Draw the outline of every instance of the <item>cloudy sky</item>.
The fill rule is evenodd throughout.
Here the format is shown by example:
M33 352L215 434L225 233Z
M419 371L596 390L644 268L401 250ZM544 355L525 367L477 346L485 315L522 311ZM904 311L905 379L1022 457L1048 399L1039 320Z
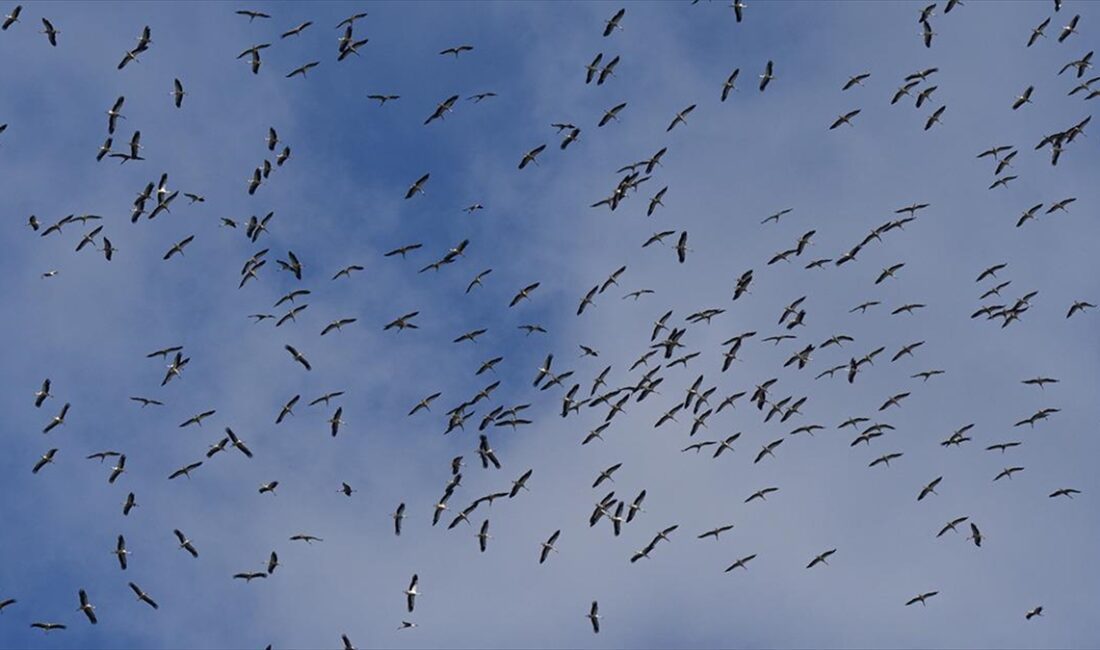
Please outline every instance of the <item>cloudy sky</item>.
M1067 63L1094 49L1100 10L1086 2L968 2L931 16L932 47L923 46L919 2L750 2L739 24L727 2L629 3L617 31L601 35L618 3L31 3L0 37L0 160L5 216L0 278L6 348L0 395L6 419L0 461L0 600L17 599L0 614L2 647L243 648L339 647L341 633L362 647L1097 647L1100 523L1096 510L1100 361L1095 312L1065 316L1074 301L1099 302L1096 135L1067 142L1057 167L1037 142L1087 119L1094 104ZM691 436L691 407L655 429L701 374L710 405L776 377L767 399L808 398L784 424L740 398ZM561 418L562 396L576 382L583 398L606 366L608 390L637 385L648 369L663 381L642 403L633 396L597 441L580 444L610 413L603 403ZM481 468L477 426L494 407L523 404L529 425L485 429L502 469ZM616 537L607 518L590 528L592 507L610 490L628 503L644 488L644 509ZM140 130L143 161L96 160L113 102L126 97L112 152ZM630 370L650 347L653 322L671 309L668 325L687 329L674 355L699 354L673 367L660 353ZM156 219L129 220L134 196L165 173L178 198ZM660 166L613 210L588 207L612 193L630 166L666 147ZM929 204L912 221L870 240L851 263L806 269L811 260L838 258L910 204ZM450 531L452 516L479 496L508 489L529 468L528 492L481 507ZM1036 291L1017 322L969 317L984 304L1010 305ZM249 314L286 314L280 296L308 288L297 321L252 323ZM471 407L465 428L446 434L447 413L496 380L500 387ZM147 353L179 344L192 362L164 388L165 362ZM356 12L359 53L337 62L339 21ZM459 454L466 467L438 527L430 519ZM621 61L603 85L585 84L585 66L599 53ZM285 145L292 155L249 196L248 178ZM230 426L255 453L205 455ZM782 366L793 353L843 333L853 341L814 350L805 369ZM111 466L85 457L109 449L127 454L126 473L109 485ZM564 385L541 391L530 383L548 353ZM981 528L982 547L968 541L969 528L935 537L946 521L965 516ZM98 225L117 250L111 261L79 239ZM578 317L580 298L623 265L627 270ZM741 432L731 454L680 450ZM146 25L153 43L122 71L115 68ZM786 305L805 295L803 327L776 325ZM1020 152L1000 174L982 151L1002 144ZM724 340L751 331L730 370L722 372ZM263 248L268 263L240 290L241 264ZM234 573L263 571L273 549L282 563L270 577L245 584ZM889 102L908 74L938 68L894 105ZM102 216L42 238L44 229L69 214ZM680 526L644 560L629 561L660 529ZM465 254L436 271L417 272L466 239ZM552 123L574 123L582 133L564 152ZM882 346L886 350L847 383L846 365ZM76 611L79 588L97 605L96 627ZM385 323L414 310L419 329L382 331ZM243 225L274 210L266 232L250 242ZM851 441L874 422L894 427L865 445ZM304 264L302 281L277 266L291 250ZM540 567L539 544L560 528L557 551ZM122 533L132 554L123 573L111 552ZM238 53L266 42L258 75ZM402 592L416 573L422 594L410 614ZM737 277L752 269L751 292L731 302ZM442 120L423 121L450 95L461 97ZM767 264L814 230L803 254ZM173 528L195 541L197 560L177 548ZM156 612L133 598L131 580L160 603ZM1013 425L1044 408L1061 409L1033 427ZM600 635L584 619L592 599L600 602ZM388 517L401 502L408 506L400 538ZM35 409L34 392L48 376L53 396ZM492 539L480 554L475 531L488 518ZM430 412L406 415L424 396L439 392ZM275 425L282 404L301 394L294 415ZM516 170L524 152L546 143L535 164ZM60 31L54 48L40 32L44 16ZM176 468L201 459L191 478L166 479ZM1026 48L1030 31L1050 16L1045 38ZM430 172L423 194L404 200L411 182ZM591 488L600 471L621 462L612 482ZM916 502L921 486L942 475L937 494ZM604 110L626 102L616 121L597 127ZM684 318L703 309L725 309L708 323ZM320 338L324 325L344 317L358 321ZM344 423L334 439L327 421L339 404ZM342 390L329 406L305 406L319 394ZM182 255L161 259L175 242L195 236ZM735 526L716 541L696 536L726 523ZM68 625L47 635L29 626L38 620ZM769 59L775 76L763 93L756 86ZM308 356L312 372L293 362L287 343ZM169 94L177 77L187 92L179 109ZM1020 382L1039 375L1061 380L1042 389ZM54 462L32 475L35 460L56 447ZM689 233L684 264L673 249L680 232ZM737 68L737 87L721 102L722 83ZM805 567L817 554L836 548L827 566ZM40 432L67 402L65 425ZM774 456L753 462L763 445L781 439ZM940 445L965 424L969 443ZM667 186L662 205L647 217L648 199ZM451 343L464 332L485 328L476 343ZM200 426L178 425L205 410L217 411ZM529 299L508 307L517 291L538 281ZM1037 218L1015 228L1021 213L1042 202ZM780 488L764 501L744 499L766 486ZM755 554L746 570L723 571L737 559ZM669 132L671 118L690 104L697 107ZM890 362L901 347L923 341L912 355ZM895 277L875 285L882 269L901 263ZM1082 491L1074 499L1047 496L1062 487ZM301 532L324 539L311 545L288 540ZM420 242L406 259L383 253ZM1078 33L1056 40L1076 13ZM265 144L271 126L281 141L274 153ZM465 292L474 275L490 269L481 286ZM870 418L859 428L837 426L850 417ZM276 494L258 494L259 485L278 480ZM905 601L937 590L925 607ZM857 108L852 125L828 126ZM131 395L165 403L141 409ZM369 94L400 95L381 107ZM473 373L497 355L496 372ZM364 271L329 280L352 263ZM471 44L457 59L440 50ZM122 516L129 491L140 506ZM1031 104L1011 106L1032 85ZM867 464L900 451L888 467ZM676 233L643 249L653 233ZM986 446L1021 441L1003 454ZM238 9L269 13L250 22ZM285 75L318 60L304 77ZM998 263L997 278L974 279ZM1026 469L993 482L1005 467ZM936 87L918 109L916 93ZM299 36L279 35L308 20Z

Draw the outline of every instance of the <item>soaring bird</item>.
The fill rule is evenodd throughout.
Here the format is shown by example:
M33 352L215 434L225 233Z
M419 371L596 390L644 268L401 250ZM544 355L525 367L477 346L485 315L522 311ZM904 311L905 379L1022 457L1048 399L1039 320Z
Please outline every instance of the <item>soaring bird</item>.
M235 14L245 16L249 18L249 23L251 23L254 19L259 18L271 18L270 15L262 12L251 10L237 10Z
M763 74L759 75L760 80L759 89L762 93L774 77L774 65L772 60L768 60L765 67Z
M126 543L123 535L119 534L117 538L116 549L111 553L115 554L120 565L121 570L127 570L127 559L129 552L126 547Z
M852 126L851 119L858 115L861 111L860 109L856 109L841 115L829 126L829 130L835 129L843 124L847 124L848 126Z
M439 52L440 55L453 55L457 59L460 54L464 52L471 51L474 49L473 46L467 45L461 45L453 47L447 48Z
M669 132L679 124L686 124L686 116L696 109L696 104L692 104L677 113L669 125L666 129L666 132Z
M174 104L177 108L181 108L184 96L187 94L184 89L181 81L177 77L173 81L173 89L170 94L172 95Z
M926 606L926 600L935 596L938 594L938 591L931 591L929 592L921 593L907 601L904 605L908 606L919 602L922 606Z
M45 434L48 433L58 426L65 423L65 417L66 417L70 407L70 403L65 403L57 415L56 414L41 432Z
M1056 490L1049 495L1048 494L1049 498L1055 498L1060 496L1064 496L1072 500L1074 494L1080 494L1082 491L1072 488L1061 488Z
M618 114L628 105L624 102L614 106L610 109L606 110L598 123L598 127L602 127L612 120L618 121Z
M610 36L616 29L622 29L621 24L620 24L625 14L625 8L620 8L609 20L605 21L605 26L603 32L603 36L606 37Z
M78 590L79 606L78 610L85 614L91 624L97 624L98 620L95 614L95 606L90 603L88 596L84 589Z
M724 570L724 572L729 572L737 568L747 570L747 563L756 558L758 554L750 554L752 555L745 556L738 559Z
M537 167L537 157L542 151L546 149L547 144L542 144L530 150L524 154L518 166L520 170L524 169L529 163L534 163Z
M5 15L3 22L0 26L0 30L6 31L15 23L19 21L19 17L22 10L22 5L17 5L10 13Z
M430 179L430 173L423 175L410 186L405 196L405 199L409 199L418 194L424 194L423 186Z
M982 534L976 525L972 521L970 524L971 534L968 538L969 541L973 541L976 547L981 547L982 540L984 539Z
M402 592L406 595L407 603L407 609L410 614L414 611L416 597L421 594L418 590L418 575L414 574L407 589Z
M34 393L35 401L34 403L36 408L40 407L48 397L53 397L50 392L51 382L49 378L46 378L42 383L41 388Z
M600 630L600 620L602 617L599 613L599 609L598 602L594 600L591 604L590 611L586 616L590 621L594 633L598 634ZM620 10L621 13L624 10Z
M145 603L154 609L159 609L158 604L146 593L137 585L133 582L128 582L129 587L134 593L138 600Z
M806 568L809 569L819 564L823 564L828 565L827 559L832 555L835 554L837 549L834 548L826 551L814 557Z
M299 35L306 29L314 23L311 21L306 21L291 29L281 34L281 38L284 39L293 36Z
M740 68L736 68L727 78L723 85L721 96L721 101L725 102L731 91L736 90L735 84L740 72Z
M203 461L198 461L184 466L178 469L169 475L169 480L184 476L190 479L190 473L202 465Z
M1029 85L1024 91L1023 93L1016 98L1012 105L1012 109L1016 110L1023 106L1024 104L1031 103L1031 96L1034 90L1034 86Z
M921 489L916 500L920 501L930 494L936 494L935 489L944 477L940 476L930 482Z
M307 75L308 71L320 65L320 61L313 61L296 68L286 75L286 78L292 78L301 75L304 79Z
M36 474L48 464L52 463L58 450L57 448L51 448L36 462L32 469L32 473Z
M560 535L561 531L557 530L544 542L540 546L539 564L543 564L548 558L550 551L557 552L555 545Z
M42 33L46 35L49 43L55 48L57 45L57 37L61 32L55 28L53 24L47 18L42 18L41 21L44 27Z
M453 108L459 97L458 95L452 95L439 103L431 115L424 121L424 125L426 125L437 119L444 119L446 114L452 111Z
M850 77L842 87L844 91L856 86L862 86L864 81L870 77L871 73L861 73Z

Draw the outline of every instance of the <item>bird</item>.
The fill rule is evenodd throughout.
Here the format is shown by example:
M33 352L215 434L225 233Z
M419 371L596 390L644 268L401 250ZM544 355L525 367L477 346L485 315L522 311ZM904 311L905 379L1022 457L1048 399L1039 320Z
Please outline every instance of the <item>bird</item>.
M442 392L436 392L423 399L414 406L412 410L409 411L408 416L412 416L421 410L431 411L430 406L431 402L441 396Z
M179 428L184 428L194 424L201 427L202 421L216 414L216 410L208 410L196 414L179 425Z
M386 324L383 328L384 331L396 328L400 331L406 329L417 329L418 327L415 323L409 322L419 314L419 311L414 311L403 315Z
M336 437L339 431L340 426L345 423L341 418L343 410L342 406L337 408L332 417L328 421L330 428L331 437Z
M424 125L427 125L437 119L444 119L446 114L452 111L455 104L460 97L457 95L453 95L438 103L432 114L424 121Z
M135 595L138 601L143 602L155 610L159 608L158 604L145 592L136 584L133 582L129 582L128 585Z
M461 45L453 47L447 48L439 52L440 55L453 55L457 59L460 54L464 52L471 51L474 49L473 46L467 45Z
M686 124L686 116L696 109L696 104L692 104L677 113L674 118L666 129L666 132L669 132L679 124Z
M116 545L116 549L111 553L115 554L120 565L121 570L127 570L127 559L129 552L126 547L126 543L123 535L118 535Z
M956 518L948 522L937 534L937 538L941 537L949 531L957 532L956 526L968 521L969 517L964 516Z
M281 34L281 38L284 39L293 36L299 35L306 29L314 23L311 21L306 21L302 23Z
M176 254L183 255L184 248L190 244L195 239L194 235L189 235L172 246L163 257L163 260L167 261Z
M888 467L891 460L894 460L901 457L903 454L899 452L884 454L884 455L877 458L868 465L869 467L873 467L879 464L882 464Z
M1031 47L1040 37L1045 37L1044 31L1051 21L1050 16L1044 20L1036 27L1032 29L1027 42L1027 47Z
M745 503L748 503L756 499L766 500L766 495L772 493L776 492L780 489L776 487L769 487L756 491L745 500Z
M589 612L586 616L589 620L594 634L598 634L600 630L600 621L602 617L599 613L599 606L597 601L593 600L590 607Z
M177 77L173 81L173 89L170 94L172 95L174 104L177 108L181 108L184 96L187 94L185 91L181 81ZM192 199L192 203L197 202L202 202L197 199ZM196 195L188 195L192 197Z
M1067 320L1077 313L1083 313L1088 309L1092 309L1096 307L1095 304L1085 301L1074 301L1070 307L1066 315Z
M81 611L88 619L91 624L97 624L98 620L95 611L95 606L90 603L87 593L83 588L78 591L79 606L78 611Z
M756 558L758 554L751 554L738 559L724 570L724 572L729 572L737 568L743 569L747 571L747 563Z
M0 30L7 31L14 23L18 22L22 9L22 5L16 5L10 13L5 15L3 22L0 25Z
M1075 15L1068 24L1063 27L1057 39L1060 43L1065 41L1072 34L1078 33L1076 28L1080 18L1080 15Z
M920 23L922 27L922 39L926 48L930 48L932 43L933 36L936 34L932 29L930 22L922 19Z
M973 541L976 547L981 547L982 540L984 539L978 527L972 522L968 525L970 525L971 533L970 537L968 537L968 541Z
M731 91L736 90L735 84L740 72L740 68L735 68L730 74L723 84L721 96L721 101L725 102Z
M682 265L686 260L686 254L691 250L686 247L688 235L687 231L683 231L678 240L675 249L677 253L678 260Z
M546 542L541 543L540 548L539 564L543 564L548 558L550 551L557 552L555 545L560 535L561 530L556 530L547 540Z
M396 536L400 536L401 532L402 522L405 517L405 503L401 502L398 506L394 513L389 516L394 520L395 534Z
M109 135L113 135L116 128L118 119L126 119L121 111L125 102L125 96L119 96L111 108L107 111L108 119L108 131ZM107 147L109 150L110 146L108 143Z
M545 151L547 145L543 144L530 150L524 154L518 166L520 170L524 169L530 162L537 166L537 157L544 149Z
M169 475L169 480L184 476L190 479L190 472L193 471L203 464L201 460L184 466Z
M41 386L34 394L35 399L34 404L36 408L40 408L41 406L48 397L53 397L50 392L51 382L49 378L45 378L42 383Z
M1024 92L1016 98L1012 105L1012 109L1016 110L1023 106L1024 104L1031 103L1031 96L1034 90L1034 86L1030 85L1024 90Z
M189 553L194 558L198 558L198 552L191 541L178 529L174 529L173 532L179 543L179 547Z
M930 482L921 489L916 500L921 501L929 494L936 494L935 489L944 477L940 476Z
M1038 606L1033 608L1025 613L1025 619L1030 620L1035 617L1041 617L1043 610L1043 606Z
M622 29L621 24L620 24L625 14L625 8L620 8L609 20L605 21L605 26L603 32L603 36L606 37L610 36L615 30Z
M1080 494L1082 491L1072 488L1061 488L1056 490L1049 495L1048 494L1049 498L1055 498L1060 496L1064 496L1072 500L1074 494Z
M416 597L421 594L418 590L418 575L414 574L411 579L409 586L403 593L406 595L407 607L408 612L411 613L414 611Z
M861 110L860 109L856 109L843 114L842 114L833 122L829 128L831 130L835 129L843 124L847 124L848 126L852 126L851 119L860 114Z
M841 90L845 91L856 86L862 86L864 81L869 78L872 74L864 72L850 77L843 86Z
M741 0L733 0L729 6L734 10L735 18L736 22L738 23L742 22L743 18L743 10L748 6Z
M482 524L476 537L478 538L480 552L484 553L487 547L487 541L492 537L488 534L489 524L489 520L485 519Z
M417 194L424 194L423 186L430 179L430 172L422 176L411 185L406 193L405 198L406 200L411 198Z
M304 79L307 75L308 71L320 65L320 61L313 61L296 68L286 75L286 78L292 78L301 75Z
M250 23L257 18L271 18L270 15L262 12L251 10L237 10L235 14L245 16L249 18L249 23Z
M57 448L51 448L36 462L32 469L32 473L36 474L48 464L52 463L58 450Z
M129 492L127 497L123 504L123 515L128 516L134 507L139 506L136 502L135 496L133 492Z
M118 458L117 464L111 468L111 472L107 481L111 484L114 484L120 475L125 472L126 454L121 454Z
M925 606L927 599L931 598L938 595L939 591L931 591L929 592L921 593L907 601L905 604L907 606L915 604L919 602L923 606Z
M359 319L355 318L343 318L332 321L321 331L321 337L333 331L340 331L342 327L355 323Z
M827 559L834 554L835 554L837 549L834 548L826 551L814 557L806 567L808 569L812 568L820 564L828 565Z
M774 457L774 451L783 441L782 437L762 447L761 451L757 455L754 460L754 464L758 463L765 457L770 455ZM762 494L761 498L763 498Z
M932 113L927 120L924 127L925 131L929 130L933 125L941 123L940 118L945 110L947 106L941 106Z
M604 112L603 115L596 126L601 127L613 120L618 121L618 114L628 105L624 102L612 107Z
M774 65L772 60L768 60L763 74L759 75L760 80L759 89L762 93L771 81L775 78L773 73L774 69Z
M50 46L57 47L57 37L61 32L55 28L51 21L45 18L40 18L44 28L42 32L46 35Z
M512 299L509 304L509 307L514 307L520 302L525 299L529 299L532 292L540 286L541 282L536 282L526 286L517 293Z
M57 415L53 416L50 422L43 428L42 433L47 434L58 426L65 423L65 418L67 415L70 407L70 403L65 403Z

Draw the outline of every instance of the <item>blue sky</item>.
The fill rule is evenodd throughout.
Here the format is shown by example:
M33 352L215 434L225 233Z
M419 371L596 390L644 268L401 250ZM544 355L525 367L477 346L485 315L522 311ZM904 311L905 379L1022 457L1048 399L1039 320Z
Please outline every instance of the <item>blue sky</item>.
M0 615L2 647L250 648L339 647L341 633L362 647L1096 647L1099 524L1094 507L1099 346L1093 312L1064 318L1074 300L1100 301L1095 259L1098 154L1092 132L1068 145L1056 168L1035 143L1090 116L1092 105L1061 66L1095 48L1096 5L1070 1L1055 15L1053 3L967 3L932 17L934 44L925 49L917 17L924 3L751 2L740 25L726 2L627 4L621 30L602 38L603 23L622 5L602 3L33 3L0 39L0 151L6 216L0 286L9 308L0 324L10 348L0 372L0 404L8 415L0 464L0 597L19 600ZM607 414L603 406L560 418L562 389L534 390L529 383L547 353L587 391L606 365L612 388L636 383L646 370L627 370L648 347L652 322L671 309L673 324L706 307L727 310L708 324L688 325L683 351L701 353L685 367L662 368L659 394L628 405L597 442L579 443ZM808 396L801 414L780 425L742 401L689 438L690 418L653 429L699 375L723 397L776 376L775 396ZM458 454L468 462L450 505L456 510L533 469L529 492L477 509L471 527L431 527L430 515ZM969 318L993 281L973 282L982 270L1002 262L1003 303L1037 290L1030 309L1012 326ZM133 195L167 171L170 189L205 195L205 202L130 224ZM93 250L72 251L92 222L43 238L24 226L32 213L46 226L68 214L96 214L117 251L111 263ZM616 187L620 168L665 148L661 168L614 212L589 207ZM530 427L487 429L503 469L481 469L476 424L495 405L523 404ZM141 129L144 162L94 161L106 133L106 111L120 94L127 97L115 147ZM627 501L646 489L645 510L615 538L607 521L588 527L592 505L611 489ZM930 203L913 222L864 247L854 263L806 270L808 260L837 257L911 203ZM312 290L299 321L279 327L249 320L298 287ZM165 477L203 454L231 426L256 454L219 453L186 480ZM268 127L293 153L251 197L245 181L265 158ZM444 436L447 411L497 379L502 383L462 430ZM784 306L803 295L807 317L794 342L766 343ZM888 102L907 74L933 67L931 102ZM990 191L994 164L975 155L1001 143L1017 147L1010 185ZM361 56L337 62L337 22L360 10ZM852 383L814 376L883 345L887 350ZM165 364L146 353L179 344L192 359L182 378L160 388ZM896 427L864 447L839 423L857 415ZM304 404L330 390L345 390L342 434L328 436L329 408ZM855 341L817 351L804 371L781 366L793 352L843 332ZM598 51L622 61L608 83L584 85L584 67ZM218 222L276 212L257 244ZM679 264L670 244L640 247L654 231L689 231L687 262ZM584 292L625 264L625 274L580 317L574 314ZM987 536L980 549L939 527L967 515ZM681 453L681 448L742 432L732 455ZM259 279L238 290L240 265L261 247L270 249ZM107 448L127 454L126 474L108 485L110 466L84 457ZM1014 227L1021 211L1070 197L1069 210ZM154 44L123 71L115 66L146 24ZM720 372L725 339L755 329L729 372ZM274 549L283 563L270 578L244 585L233 573L259 570ZM813 229L813 245L790 263L766 263ZM468 238L466 255L437 272L416 272ZM257 76L236 55L253 44L270 42ZM680 527L644 561L628 558L671 524ZM552 122L574 122L583 133L564 153ZM302 282L274 267L291 249L306 266ZM94 628L75 610L82 587L99 609ZM382 331L384 323L414 310L420 330ZM736 277L753 268L752 294L730 302ZM559 552L539 566L539 544L560 528ZM160 603L157 612L134 600L125 583L133 580ZM122 533L133 555L124 573L110 553ZM422 124L439 101L461 95L445 120ZM402 592L415 572L423 594L409 615ZM1062 410L1032 429L1012 424L1046 407ZM948 449L938 443L971 422L971 443ZM183 256L163 261L163 252L188 234L196 237ZM194 539L198 560L175 548L174 528ZM597 637L583 616L596 598L604 618ZM64 426L39 433L64 402L73 404ZM55 396L36 410L32 393L47 376ZM400 539L388 516L400 501L409 507ZM589 487L600 471L618 462L614 486ZM29 469L48 448L59 448L55 462L34 476ZM1030 30L1051 15L1048 37L1027 49ZM431 414L405 415L423 396L438 392ZM537 165L515 169L524 151L546 143ZM486 517L493 537L483 555L473 534ZM739 67L738 91L720 103L722 81ZM54 49L39 32L44 16L62 32ZM281 348L294 344L314 365L308 374ZM942 474L939 495L915 502L920 487ZM294 417L273 424L283 402L300 393ZM404 201L407 186L427 172L426 194ZM404 261L382 253L411 242L424 244ZM852 128L827 129L837 115L859 108ZM755 86L768 59L777 75L763 94ZM736 526L716 542L695 536L727 522ZM1054 36L1077 13L1080 32L1059 43ZM783 438L774 458L751 462L762 445ZM597 128L602 112L624 101L619 121ZM177 77L189 93L178 110L168 95ZM541 282L529 301L507 307L519 288ZM1042 390L1019 382L1040 374L1062 380ZM359 319L341 332L317 336L335 318ZM177 426L193 414L216 409L201 428ZM31 621L65 622L69 629L43 635ZM866 464L887 452L905 453L887 469ZM664 205L646 217L648 198L667 185ZM898 278L874 285L882 268L903 262ZM477 327L489 330L476 344L450 342ZM1031 84L1034 102L1014 112L1012 100ZM743 500L767 485L781 488L764 503ZM812 557L834 547L829 566L804 569ZM910 391L901 407L877 412L888 396ZM693 103L687 123L665 132L674 114ZM349 263L366 267L350 279L328 279ZM437 52L462 43L475 46L456 60ZM141 506L124 518L120 504L131 490ZM920 341L913 357L888 361L901 346ZM925 607L903 603L925 591L940 591ZM304 78L284 76L308 61L322 62ZM273 15L251 22L233 12L244 7ZM1082 490L1074 500L1047 498L1063 486ZM325 539L310 546L287 539L303 531ZM911 315L889 315L905 302L928 305ZM483 287L463 293L472 277L491 267ZM812 422L826 427L811 437L788 432ZM946 104L942 123L924 131L926 117ZM864 86L841 91L847 78L867 71ZM296 38L278 35L309 19L315 23ZM1010 480L991 480L1008 466L1026 467ZM500 355L495 377L473 371ZM382 107L366 97L375 93L402 96ZM722 569L752 553L748 572ZM946 371L924 383L910 375L933 368ZM516 327L531 322L549 330L529 337ZM861 315L848 310L871 299L882 303ZM142 410L132 394L166 402ZM599 350L599 359L580 358L580 343ZM987 445L1023 441L1002 455ZM778 225L759 222L788 207ZM256 489L278 479L276 496Z

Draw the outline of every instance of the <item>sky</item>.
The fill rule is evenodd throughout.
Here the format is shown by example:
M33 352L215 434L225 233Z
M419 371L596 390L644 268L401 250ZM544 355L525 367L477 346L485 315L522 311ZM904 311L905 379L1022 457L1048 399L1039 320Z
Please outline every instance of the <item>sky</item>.
M1053 2L968 2L932 15L933 46L923 46L919 2L749 2L739 24L729 3L26 3L19 21L0 34L0 179L4 200L0 330L9 343L0 372L0 405L6 414L0 462L0 602L2 648L341 648L341 633L361 647L1097 647L1100 524L1095 507L1100 348L1094 310L1065 317L1074 301L1100 303L1095 134L1068 143L1056 167L1035 143L1090 116L1093 103L1064 65L1094 49L1098 6L1067 0L1056 14ZM657 394L627 404L597 441L580 443L609 414L601 404L561 418L564 391L576 381L583 397L606 366L609 389L638 383L648 367L629 368L649 348L653 322L669 311L691 361L658 370ZM742 399L690 437L691 416L654 428L701 374L717 401L777 377L768 399L808 397L800 413L781 424ZM477 423L495 406L520 404L532 425L486 429L502 469L481 468ZM130 224L132 198L164 172L179 195L168 214ZM114 150L140 129L143 161L95 160L116 97L126 96ZM610 490L628 503L644 488L644 510L616 536L607 520L588 526L594 504ZM839 257L907 205L927 203L914 220L863 247L854 262L807 270L810 260ZM591 205L611 194L628 166L666 149L659 167L613 211ZM251 322L295 288L312 291L294 323ZM266 158L269 127L292 154L249 196L247 179ZM452 515L480 496L504 490L530 468L529 490L481 507L450 531ZM1034 290L1030 308L1011 325L969 316L983 304L1008 304ZM993 189L995 161L976 155L997 144L1017 147L1007 185ZM913 96L889 103L907 74L938 67L916 90L938 87L919 109ZM359 53L337 63L339 21L358 11ZM499 380L462 429L446 434L448 411ZM853 382L815 375L884 346ZM864 446L841 422L857 416L895 427ZM192 362L162 388L166 362L146 354L176 344ZM604 85L585 84L585 67L598 52L621 61ZM438 527L430 519L459 454L466 467ZM204 455L230 426L255 453ZM854 341L814 350L805 369L782 366L793 353L842 333ZM530 382L549 353L565 385L538 391ZM98 224L117 250L111 260L78 242ZM270 249L257 279L239 289L241 264L260 249ZM85 458L104 449L127 454L126 473L108 484L112 464ZM966 530L935 537L946 521L965 516L982 530L980 549ZM115 69L146 24L153 42L135 63ZM741 432L731 454L680 450ZM751 330L735 362L722 373L723 340ZM578 317L580 298L624 265L625 272ZM776 324L785 306L804 295L804 327ZM68 214L103 216L41 238L43 229ZM271 550L282 562L271 576L245 584L234 573L263 571ZM465 254L437 271L417 272L466 239ZM267 232L249 242L243 223L274 210ZM788 262L767 263L812 230L812 244ZM676 526L645 560L629 561L660 529ZM305 266L301 282L276 266L291 250ZM416 310L418 329L383 331L385 323ZM582 134L563 152L556 122L576 124ZM94 627L76 609L81 588L97 607ZM258 75L238 53L266 42ZM404 592L413 573L421 583L414 613L407 613ZM132 554L123 573L111 552L120 533ZM557 552L540 566L539 545L560 528ZM939 444L967 423L972 441L954 448ZM458 94L453 111L425 126L438 102ZM731 301L737 277L753 269L750 293ZM1061 409L1033 427L1013 425L1043 408ZM174 528L193 539L198 559L177 548ZM63 426L40 433L65 402L72 404ZM155 611L133 598L131 580L160 604ZM191 478L166 479L177 467L203 459ZM690 313L723 308L709 323L685 324ZM400 538L389 516L400 502L408 506ZM40 33L44 16L60 30L56 48ZM492 538L482 554L474 533L487 518ZM34 393L48 376L53 396L35 409ZM584 618L593 599L600 603L600 634ZM275 425L282 404L301 394L294 415ZM430 412L406 415L422 398L439 391ZM1046 37L1026 48L1031 30L1050 16ZM183 255L161 259L173 243L194 235ZM310 359L307 372L282 349L289 343ZM1039 218L1015 228L1020 213L1041 202ZM343 317L358 321L321 338L322 327ZM305 406L317 395L344 390L329 406ZM621 28L604 38L604 24L622 6ZM680 264L672 244L686 230L689 250ZM739 68L736 90L720 102L723 81ZM1078 32L1058 43L1059 30L1079 13ZM725 523L735 526L716 541L696 536ZM536 163L516 169L525 152L545 143ZM327 421L339 404L344 423L334 439ZM424 193L405 200L409 185L428 172ZM756 86L768 60L776 76L762 93ZM622 463L610 482L591 488L601 470ZM774 457L752 462L762 446L780 438ZM603 112L625 101L617 120L598 128ZM838 115L858 109L851 126L828 129ZM51 447L55 461L34 475L30 468ZM177 77L187 92L179 109L169 94ZM922 486L942 475L936 494L917 502ZM217 411L200 426L178 426L204 410ZM817 554L836 548L827 566L805 567ZM29 626L39 620L69 626L46 634ZM480 327L488 331L473 344L451 341ZM518 290L538 281L529 299L508 307ZM667 186L662 205L647 217L649 198ZM1061 380L1041 388L1020 383L1038 375ZM901 263L897 277L874 284L883 268ZM501 356L493 373L473 374L486 359ZM902 346L922 341L911 356L889 361ZM365 268L349 278L329 279L352 263ZM890 452L903 453L887 467L867 464ZM781 488L764 501L744 499L769 486ZM1073 499L1047 497L1060 487L1081 490ZM1065 212L1043 214L1052 203L1073 197ZM663 244L641 245L660 231L675 231ZM900 406L878 410L890 396L908 392ZM463 43L474 48L456 57L438 52ZM419 242L406 259L383 253ZM1000 301L979 296L1005 281ZM259 485L278 480L276 494L258 494ZM1010 108L1029 85L1032 103ZM401 95L381 107L369 94ZM746 570L724 568L755 553ZM131 395L164 402L142 409ZM123 517L127 492L140 506ZM287 73L318 60L304 78ZM987 445L1022 441L1002 454ZM997 279L974 280L998 263ZM935 590L925 606L904 603ZM690 104L685 124L666 128ZM813 436L790 430L820 423ZM271 14L250 21L241 8ZM944 105L941 124L923 126ZM279 35L308 20L299 36ZM1006 467L1026 469L994 482ZM486 268L483 286L465 289ZM289 541L304 532L324 541Z

